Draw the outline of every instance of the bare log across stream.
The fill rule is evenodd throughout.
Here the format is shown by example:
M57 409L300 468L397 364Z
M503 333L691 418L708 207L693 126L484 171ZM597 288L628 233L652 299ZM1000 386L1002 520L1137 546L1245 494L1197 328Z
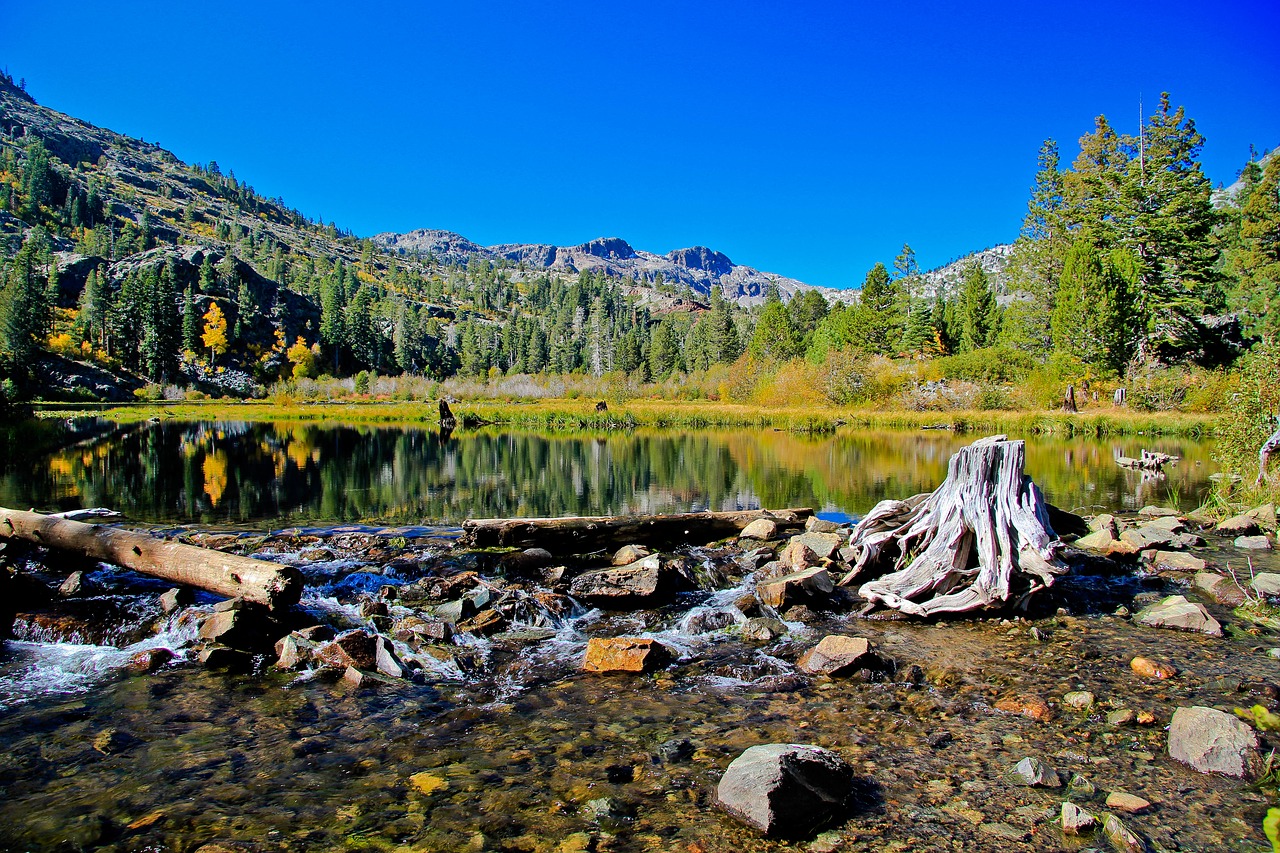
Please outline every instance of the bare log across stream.
M476 548L493 547L544 548L555 554L576 554L628 544L662 545L713 541L735 535L753 521L764 518L774 520L780 530L802 527L814 510L805 508L773 511L701 512L665 515L468 520L463 523L463 545Z
M840 581L844 586L860 580L859 595L868 600L918 617L1015 603L1052 584L1067 568L1056 556L1062 544L1050 527L1048 508L1038 488L1024 472L1025 443L993 435L960 450L950 459L947 478L935 492L902 501L881 501L854 529L850 543L857 553L852 570Z
M231 598L239 598L275 609L296 604L301 596L303 581L301 573L295 568L175 542L159 540L148 535L109 527L91 525L59 517L0 508L0 537L20 539L50 548L72 552L96 561L111 563L140 573L199 588Z

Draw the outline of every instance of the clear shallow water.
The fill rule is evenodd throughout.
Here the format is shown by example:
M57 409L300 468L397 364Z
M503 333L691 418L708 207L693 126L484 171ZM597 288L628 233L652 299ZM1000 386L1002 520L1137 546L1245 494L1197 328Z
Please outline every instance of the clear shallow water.
M122 667L131 652L148 644L181 645L183 631L157 616L154 588L105 570L98 581L119 586L120 647L7 642L0 667L0 850L191 850L213 841L253 850L584 851L987 850L1081 849L1091 844L1064 838L1050 822L1065 793L1009 785L1005 772L1027 754L1092 780L1100 793L1072 799L1100 814L1107 791L1128 790L1157 804L1150 814L1125 819L1164 850L1259 850L1266 797L1233 781L1204 777L1166 758L1163 727L1177 704L1246 705L1263 700L1277 669L1264 636L1219 640L1141 628L1110 615L1118 604L1166 590L1156 577L1074 575L1048 595L1034 624L965 619L931 625L827 615L763 645L741 640L731 603L753 586L743 575L650 611L612 612L582 608L527 620L542 631L522 638L464 638L417 683L357 691L331 679L262 669L248 676L209 672L182 660L150 676L129 675ZM112 505L140 521L253 528L231 545L303 568L309 584L302 606L327 624L359 625L358 592L413 579L411 572L383 568L389 557L412 557L427 575L474 567L498 585L512 581L450 554L448 537L403 525L455 522L468 515L604 513L750 505L818 505L835 514L861 514L877 500L935 488L952 450L970 439L943 434L844 434L818 439L742 432L568 439L494 433L440 439L414 431L254 426L157 424L5 464L5 505ZM848 820L814 846L762 840L713 808L715 783L729 762L748 746L782 740L833 748L856 766L864 796ZM1192 504L1208 473L1207 446L1134 442L1029 442L1029 471L1054 502L1067 508L1126 509L1154 502ZM898 664L898 677L873 684L810 678L795 669L797 656L828 632L866 636ZM588 638L623 635L655 636L678 653L675 666L650 676L592 676L579 671ZM1076 688L1095 691L1100 704L1087 715L1058 710L1048 724L995 710L995 701L1014 692L1057 701ZM1171 479L1154 487L1110 461L1145 447L1185 456ZM1173 682L1143 683L1126 666L1135 653L1173 661L1184 671ZM357 521L396 524L395 531L302 529L295 538L262 536L264 528ZM1122 707L1153 712L1152 726L1110 728L1104 713Z
M489 429L443 437L429 430L393 427L350 427L301 423L163 422L123 427L87 420L46 426L45 451L35 452L10 440L0 459L0 505L51 510L108 505L137 522L272 526L358 522L380 524L459 523L466 518L654 513L711 509L813 507L830 515L860 515L883 498L899 498L937 488L952 452L977 437L938 431L891 432L844 429L825 437L770 431L641 431L593 436L551 436ZM1027 470L1053 504L1083 512L1135 509L1150 503L1191 507L1199 504L1213 469L1209 442L1136 436L1120 439L1029 437ZM1115 466L1116 455L1137 456L1145 448L1183 457L1161 480Z

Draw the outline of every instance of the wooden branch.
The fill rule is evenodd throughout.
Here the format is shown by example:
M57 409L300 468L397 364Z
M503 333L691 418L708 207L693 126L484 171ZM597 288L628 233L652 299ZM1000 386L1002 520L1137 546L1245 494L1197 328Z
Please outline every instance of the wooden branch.
M806 508L774 511L706 512L665 515L469 520L464 522L461 544L467 547L541 547L558 554L577 554L629 544L667 545L690 542L703 543L735 535L753 521L766 517L777 522L779 529L799 528L814 511Z
M1024 473L1025 443L994 436L961 449L950 460L947 478L935 492L906 501L882 501L854 529L850 543L856 552L853 568L840 582L846 585L861 578L860 595L869 601L920 616L1003 605L1050 585L1067 567L1055 556L1062 543L1052 533L1046 504L1038 488ZM891 568L883 577L867 579Z
M41 514L0 508L0 537L21 539L54 549L70 551L96 561L111 563L144 574L199 588L231 598L239 598L275 609L296 604L300 598L303 585L302 574L294 568L199 547L156 539L148 535L111 527L97 526Z

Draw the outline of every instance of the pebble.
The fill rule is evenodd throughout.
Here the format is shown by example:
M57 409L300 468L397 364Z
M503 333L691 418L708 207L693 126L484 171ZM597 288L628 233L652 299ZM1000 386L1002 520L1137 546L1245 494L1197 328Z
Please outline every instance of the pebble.
M1048 703L1038 696L1030 695L1015 695L1003 698L995 703L996 709L1024 716L1042 722L1047 722L1052 719L1053 713Z
M1178 673L1177 668L1170 664L1156 661L1138 655L1131 660L1130 667L1132 671L1143 678L1155 680L1164 680L1175 677Z
M1129 813L1137 814L1145 811L1152 805L1149 801L1141 797L1121 791L1114 791L1109 793L1105 801L1108 808Z
M1064 695L1062 702L1063 706L1079 711L1088 711L1093 705L1095 701L1095 697L1093 693L1088 691L1073 691Z

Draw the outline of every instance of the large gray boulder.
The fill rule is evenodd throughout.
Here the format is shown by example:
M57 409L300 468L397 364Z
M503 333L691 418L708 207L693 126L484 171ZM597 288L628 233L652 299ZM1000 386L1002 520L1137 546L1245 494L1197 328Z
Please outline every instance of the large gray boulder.
M1184 596L1174 595L1144 609L1137 615L1136 620L1143 625L1192 631L1212 636L1222 636L1223 631L1220 623L1210 615L1203 605L1188 601Z
M1260 764L1258 741L1255 732L1242 721L1231 715L1215 709L1201 706L1180 707L1174 712L1169 729L1168 751L1171 757L1203 773L1214 773L1240 778L1252 778L1257 774Z
M814 746L793 744L769 744L749 748L729 765L717 788L717 803L730 814L769 836L782 837L805 837L815 832L843 812L851 795L854 776L852 767L834 752Z
M681 590L689 587L688 581L677 568L665 562L657 555L652 555L625 566L589 571L575 578L571 585L570 594L576 598L584 599L596 605L617 607L648 604L662 600Z

